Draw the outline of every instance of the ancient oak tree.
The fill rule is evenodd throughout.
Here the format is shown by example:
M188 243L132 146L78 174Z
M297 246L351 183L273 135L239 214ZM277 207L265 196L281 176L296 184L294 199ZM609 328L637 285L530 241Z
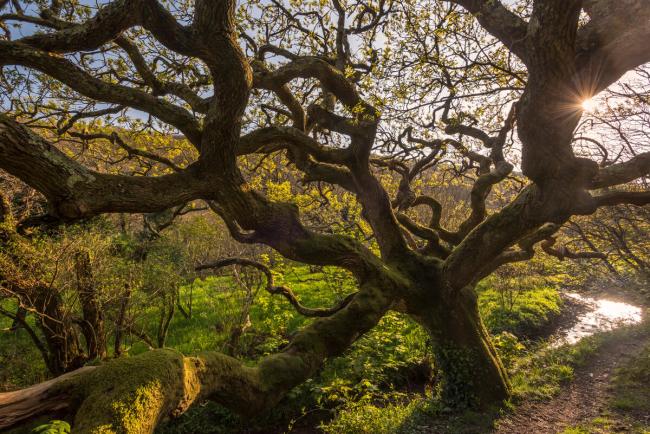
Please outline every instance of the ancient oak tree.
M75 432L151 432L159 421L182 414L191 404L208 398L240 413L258 413L275 405L289 390L317 373L324 361L341 353L392 309L413 317L430 334L436 361L444 375L443 397L454 404L486 407L509 397L509 380L478 314L474 284L503 264L530 259L541 242L549 254L566 255L552 237L571 216L591 214L601 207L625 203L645 205L650 197L636 180L650 174L650 154L638 152L623 160L598 162L575 152L574 136L583 112L582 101L607 89L624 75L650 61L650 8L646 0L539 0L518 2L491 0L340 1L312 3L218 0L184 2L149 0L112 0L95 10L75 1L0 0L0 61L3 91L0 119L0 168L42 193L49 203L47 221L75 222L105 213L148 213L178 208L191 201L204 200L222 219L237 242L264 244L292 261L345 268L355 277L359 290L338 306L313 310L300 305L289 288L276 287L265 265L235 258L208 265L218 267L234 263L260 268L269 278L267 290L282 294L305 314L320 317L297 334L283 351L265 358L252 367L217 352L189 358L165 349L81 369L25 390L0 394L0 429L12 426L39 414L73 414ZM274 201L252 188L238 165L243 156L277 154L304 175L303 182L333 185L354 195L372 232L372 243L309 228L294 205ZM59 147L62 141L73 139L106 141L131 157L164 169L132 175L97 170ZM130 145L120 134L131 124L190 142L197 157L188 164ZM421 183L445 183L448 175L471 178L468 213L453 228L444 223L445 207ZM523 182L519 194L503 205L490 200L490 192L513 177ZM88 121L111 115L121 120L112 133L96 133L83 127ZM399 187L390 190L383 180L397 178Z

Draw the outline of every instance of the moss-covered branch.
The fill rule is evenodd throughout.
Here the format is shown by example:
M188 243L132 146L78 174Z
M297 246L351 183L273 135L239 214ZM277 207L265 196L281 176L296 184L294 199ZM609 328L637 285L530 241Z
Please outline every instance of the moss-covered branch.
M73 428L75 433L150 433L160 421L178 416L194 403L208 399L213 400L236 412L244 414L256 414L272 407L290 390L315 374L327 358L339 355L359 337L374 326L391 306L391 301L375 286L380 283L385 289L387 282L380 278L371 285L366 285L346 307L329 317L317 320L301 331L283 352L263 358L255 367L246 366L240 361L220 353L206 353L190 358L171 350L155 350L133 357L117 359L96 368L84 368L73 373L20 391L0 394L0 428L7 428L41 414L55 414L63 411L73 415Z

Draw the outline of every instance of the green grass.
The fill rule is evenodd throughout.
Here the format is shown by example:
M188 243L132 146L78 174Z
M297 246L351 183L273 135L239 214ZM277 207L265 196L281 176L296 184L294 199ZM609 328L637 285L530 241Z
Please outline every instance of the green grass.
M562 301L557 290L548 286L536 286L523 290L514 290L510 296L505 295L500 291L491 287L480 286L479 291L479 304L482 316L487 328L494 334L506 331L521 337L530 337L536 335L550 324L560 313L562 306Z
M427 336L421 328L405 315L391 312L374 329L359 340L341 357L327 361L319 375L293 390L272 413L253 419L242 419L213 403L197 406L175 421L160 427L159 433L230 433L254 430L261 432L280 432L293 423L312 426L320 425L326 433L364 433L479 432L491 423L492 414L451 414L440 402L412 393L413 380L413 374L427 364L431 365ZM555 394L573 375L573 369L599 348L602 338L594 337L575 346L550 349L540 342L527 348L512 333L523 335L546 326L559 313L561 302L557 291L547 286L530 286L504 304L504 293L482 286L479 296L479 304L488 328L497 335L496 344L511 370L516 399L522 398L545 399ZM216 276L197 280L180 288L181 303L187 307L191 295L193 307L192 318L186 318L176 311L165 345L189 355L211 350L222 351L230 329L240 319L243 290L236 290L232 276ZM250 311L250 327L241 338L242 357L250 361L277 351L290 340L292 334L311 321L296 313L284 298L272 295L260 290ZM277 275L277 283L291 287L303 304L312 307L332 306L355 289L354 282L345 272L327 268L314 272L307 267L285 266ZM11 366L11 371L0 369L0 375L12 375L10 380L0 377L10 387L20 387L44 379L44 368L39 355L23 331L15 334L0 333L0 366ZM154 337L159 310L143 293L133 302L148 306L138 314L137 324L148 325L147 332ZM131 339L127 344L129 354L133 355L147 350L146 344Z
M606 351L608 345L624 339L646 339L650 331L650 322L646 321L638 325L624 327L611 331L596 334L580 340L577 344L560 346L555 348L548 346L546 342L540 342L528 349L523 356L519 357L511 370L511 379L515 400L526 398L543 400L552 397L560 390L561 386L571 380L575 369L585 364L593 354L599 351Z
M424 433L426 426L418 426L417 420L424 404L422 398L416 398L405 404L401 403L390 403L380 406L366 402L352 402L339 411L337 417L327 424L322 426L323 431L328 434L393 434L401 432L416 433L420 432Z
M550 347L544 342L538 344L529 350L515 362L511 370L511 381L513 388L513 400L518 401L524 399L546 400L557 394L563 385L572 380L575 368L583 364L602 344L602 336L593 336L585 339L574 345L565 345L555 348Z
M641 422L630 417L613 413L608 409L603 411L608 415L597 417L590 421L586 421L578 425L566 428L561 434L609 434L615 432L624 432L630 434L650 434L650 427L647 423Z
M613 388L613 398L611 404L614 409L620 410L625 413L650 414L650 344L648 344L638 356L615 373L612 384Z
M332 411L338 407L360 401L380 401L387 397L404 396L398 390L408 386L414 371L418 369L428 353L427 337L420 327L404 315L392 312L382 319L378 326L358 340L343 356L327 361L319 375L296 388L271 413L255 419L242 420L217 405L197 406L177 420L161 428L160 432L167 434L197 432L216 433L255 429L265 432L281 432L294 419L303 424L308 418L316 426L321 420L331 418ZM232 283L228 278L220 277L195 282L193 292L195 306L193 317L189 320L180 315L174 317L167 344L189 354L212 349L219 350L225 334L216 332L214 324L231 314L231 302L224 291ZM252 326L242 339L248 355L252 358L275 352L288 341L291 335L312 320L297 314L285 299L260 292L250 313ZM322 272L310 273L309 267L292 267L279 277L277 282L289 286L297 295L303 304L312 307L333 306L355 288L350 277L335 270L326 269ZM189 288L183 288L181 299L188 300Z
M607 410L604 411L609 415L596 417L590 421L586 421L578 425L567 428L561 434L609 434L613 432L623 432L631 434L648 434L647 425L645 428L636 422L628 418L622 418L618 415L612 414Z
M43 381L47 378L47 370L41 355L26 331L21 328L15 331L9 331L12 321L4 316L0 316L0 391L11 390L24 387ZM16 304L12 301L4 303L3 307L10 312L15 312ZM30 326L34 327L34 317L28 317L27 321Z
M244 292L235 285L232 276L213 276L197 280L180 288L180 300L186 310L191 298L193 307L191 318L187 319L179 312L175 312L166 341L166 346L176 349L187 355L191 355L206 351L222 351L228 337L230 329L240 321ZM241 340L245 349L244 353L258 356L270 353L288 342L288 337L311 320L298 314L283 297L272 295L260 289L256 294L250 313L251 327ZM289 286L297 295L303 304L310 307L325 307L334 305L353 290L353 283L350 277L328 269L318 273L310 273L308 267L292 267L285 273L276 275L277 283ZM148 334L155 336L159 312L158 308L152 306L139 315L136 323L144 325ZM135 341L129 351L130 354L137 354L147 350L145 343ZM336 284L336 289L332 290L330 286Z
M320 427L328 434L427 434L431 433L446 434L472 434L490 432L495 418L499 411L471 411L453 412L438 400L424 398L420 396L398 402L353 402L339 409L334 419Z
M614 373L611 386L611 397L608 404L608 412L619 426L625 426L628 432L639 434L650 434L650 422L647 418L650 413L650 345L646 338L645 346L639 354Z

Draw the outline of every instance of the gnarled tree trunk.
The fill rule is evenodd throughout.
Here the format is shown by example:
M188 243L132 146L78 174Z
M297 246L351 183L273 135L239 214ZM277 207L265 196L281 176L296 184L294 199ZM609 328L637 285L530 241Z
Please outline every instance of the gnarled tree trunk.
M328 43L310 55L267 44L248 59L238 38L236 1L197 0L185 10L192 18L180 20L156 0L108 1L95 16L82 22L67 22L43 9L41 16L18 17L46 30L23 38L0 40L0 64L33 70L59 81L86 99L146 112L181 133L198 150L198 158L182 167L159 155L121 143L123 150L169 167L173 172L157 176L118 175L90 169L35 132L38 124L0 113L0 167L44 194L52 216L68 222L110 212L155 213L196 200L205 200L222 219L237 241L268 245L286 258L307 264L344 267L355 276L361 289L347 306L303 329L283 352L264 359L254 368L216 352L191 359L166 349L112 361L98 368L23 391L0 395L0 429L49 410L67 408L74 416L74 432L151 433L159 420L180 414L194 401L209 398L241 413L256 413L272 406L291 389L315 374L325 359L340 354L381 319L387 310L399 307L419 320L433 337L438 360L445 375L444 396L463 405L486 406L507 396L509 390L503 369L480 320L471 283L500 265L532 257L533 245L551 234L572 215L593 213L597 207L621 203L650 204L650 191L595 191L631 182L650 173L649 152L605 167L575 154L571 142L581 114L580 101L606 88L626 72L650 61L648 0L535 0L526 18L497 0L448 0L465 8L483 27L526 66L527 76L516 81L525 88L496 136L463 121L468 118L457 98L466 99L464 84L451 79L444 61L433 61L441 76L427 84L446 83L436 91L441 103L430 112L441 113L446 135L431 141L413 138L410 125L399 137L412 143L392 159L377 158L378 137L384 101L378 108L358 78L357 59L350 56L347 36L386 25L379 12L373 22L346 29L346 11L334 1L339 16L334 63ZM308 182L326 182L354 193L371 228L379 255L354 238L316 232L303 226L296 205L271 200L247 182L237 162L240 156L282 151ZM479 169L470 196L471 213L454 232L441 225L441 206L432 196L417 197L408 187L449 146L456 148L465 166ZM155 40L144 47L160 46L204 64L212 97L205 98L182 83L148 66L156 52L144 58L128 29L141 27ZM51 351L66 350L55 361L55 371L75 366L78 344L52 288L38 288L36 309L49 315L40 321ZM489 216L487 198L493 186L507 178L514 166L506 161L506 139L516 123L521 146L521 169L531 183L508 205ZM133 67L144 81L132 87L118 75L119 83L104 79L102 67L90 69L73 54L103 49L108 53L125 47ZM250 98L255 89L272 92L290 111L281 110L294 126L271 122L242 135L242 127L254 127L245 114L253 112ZM388 167L403 174L402 195L393 204L372 167ZM420 204L429 206L433 215L427 227L410 220L405 211ZM322 94L306 100L290 82L317 80ZM459 142L469 136L490 149L488 157ZM265 48L287 59L278 64L265 64ZM63 140L71 133L76 114L54 135ZM342 136L331 143L309 133L320 130ZM405 230L429 244L421 249ZM500 95L505 87L496 79L493 91ZM544 229L549 222L558 225L549 235ZM585 25L580 20L583 9L591 18ZM284 44L286 34L281 32L276 41ZM280 6L294 22L301 20ZM106 115L103 109L89 117ZM372 71L376 60L367 59ZM50 324L48 318L65 319Z
M452 302L443 301L438 305L415 316L416 320L426 329L432 338L436 367L440 369L442 384L442 398L448 405L463 407L487 408L500 403L510 396L510 388L507 372L502 364L479 314L476 296L472 288L464 288Z

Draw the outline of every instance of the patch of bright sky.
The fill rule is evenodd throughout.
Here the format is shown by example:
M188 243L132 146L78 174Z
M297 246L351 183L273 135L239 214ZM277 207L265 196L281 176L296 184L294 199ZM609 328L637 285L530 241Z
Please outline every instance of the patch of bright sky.
M596 115L607 108L604 101L605 97L601 94L593 97L583 104L584 101L579 100L575 102L574 110L585 109L585 116ZM16 39L34 34L39 28L31 23L21 23L16 26L11 26L12 39ZM627 84L632 85L639 80L639 76L633 71L626 73L617 84L619 85ZM110 0L81 0L80 4L88 7L94 11L103 5L110 2ZM129 109L127 113L131 117L145 121L151 116L149 114L136 109ZM384 46L386 42L385 36L383 32L379 32L374 42L375 48L380 48ZM27 15L38 15L37 5L31 2L24 7ZM582 131L581 134L595 138L601 135L602 131L598 131L598 129L593 129L589 131ZM361 47L360 39L355 38L351 38L350 43L352 50L355 51ZM503 4L511 8L520 2L520 0L503 0ZM109 104L99 103L95 106L98 109L109 107ZM2 99L0 106L6 109L6 100ZM174 1L172 0L166 3L173 8ZM348 21L353 20L353 17L348 17ZM612 105L612 100L610 99L608 104ZM514 150L517 155L517 145ZM620 98L621 102L624 98Z
M11 39L13 40L32 35L43 29L36 25L28 22L21 22L9 26L11 33ZM80 0L78 4L88 7L91 11L91 16L102 6L110 2L112 0ZM127 111L127 115L133 118L146 121L150 118L151 114L130 107ZM39 16L39 9L37 4L31 2L23 6L25 15ZM96 103L95 109L104 109L112 106L112 104L104 103ZM0 98L0 107L5 110L8 109L7 102L4 98ZM20 67L16 67L21 70L26 70L26 68ZM10 2L8 8L13 8Z

